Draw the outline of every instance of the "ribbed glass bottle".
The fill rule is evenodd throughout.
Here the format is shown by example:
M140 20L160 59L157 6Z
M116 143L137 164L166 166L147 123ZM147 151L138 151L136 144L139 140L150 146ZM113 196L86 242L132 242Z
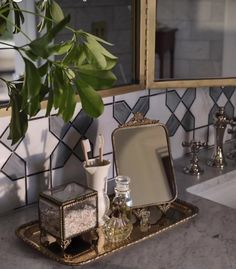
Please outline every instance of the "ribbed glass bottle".
M104 227L104 230L106 238L109 242L116 243L124 240L128 238L132 232L133 226L131 222L131 211L132 201L130 195L130 187L129 189L130 178L126 176L117 176L115 179L116 184L115 191L115 196L112 202L111 207L112 212L110 219L107 220Z

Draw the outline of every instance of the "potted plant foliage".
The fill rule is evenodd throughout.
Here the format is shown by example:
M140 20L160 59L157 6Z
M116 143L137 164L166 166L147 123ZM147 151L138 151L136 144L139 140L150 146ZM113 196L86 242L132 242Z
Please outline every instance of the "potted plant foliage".
M95 36L80 29L74 29L69 25L70 19L70 15L65 15L58 3L54 0L36 0L34 12L20 8L17 2L25 1L27 0L0 0L0 41L2 36L10 28L13 34L23 33L26 36L22 29L24 18L27 13L37 16L39 21L37 28L39 34L37 38L33 40L27 37L28 43L22 46L17 46L13 44L1 41L0 44L7 45L4 49L12 49L17 51L23 59L25 66L24 75L16 80L9 81L0 77L0 80L5 83L8 90L9 100L9 105L11 108L11 115L9 139L11 139L13 144L23 137L27 130L29 118L35 116L41 108L41 102L47 98L46 116L49 116L52 108L56 109L66 122L70 120L73 115L76 104L76 95L79 95L81 101L82 107L86 113L93 117L98 117L104 110L102 99L96 90L110 88L117 79L111 70L116 64L117 58L108 51L103 45L111 45L111 44ZM73 33L72 39L58 43L54 41L57 34L65 28Z

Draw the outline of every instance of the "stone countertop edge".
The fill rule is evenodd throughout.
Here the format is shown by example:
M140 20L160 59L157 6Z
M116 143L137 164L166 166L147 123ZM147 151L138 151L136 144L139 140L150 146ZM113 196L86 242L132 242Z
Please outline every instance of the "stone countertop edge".
M203 175L199 177L185 175L182 171L183 167L189 163L189 155L174 161L174 165L178 190L178 198L191 203L199 208L199 213L196 217L165 232L144 241L85 265L80 265L85 269L168 269L232 269L236 269L236 210L230 208L191 194L186 192L186 188L231 171L236 168L236 161L228 161L228 166L223 170L209 167L205 164L212 154L209 150L200 152L200 163L205 171ZM15 230L21 225L37 218L37 207L36 205L16 210L12 213L0 217L0 269L44 269L77 268L72 266L62 265L44 256L40 253L30 247L16 237Z

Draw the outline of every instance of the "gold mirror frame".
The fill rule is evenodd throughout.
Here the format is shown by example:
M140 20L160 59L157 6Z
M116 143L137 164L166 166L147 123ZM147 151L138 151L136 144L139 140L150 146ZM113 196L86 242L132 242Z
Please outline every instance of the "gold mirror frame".
M229 78L225 78L189 79L184 80L182 79L174 80L176 79L170 80L163 80L155 81L155 50L156 26L156 18L157 0L146 0L147 25L147 46L146 50L147 50L147 67L146 73L147 71L147 77L146 86L151 89L156 88L154 89L163 88L181 88L194 87L225 86L229 86L236 85L236 77Z
M170 147L168 132L164 124L161 123L157 120L153 120L146 118L140 113L135 113L133 117L126 123L115 129L112 134L112 140L114 159L117 175L122 175L129 176L131 179L130 185L131 191L131 195L133 202L132 208L139 208L145 206L157 205L163 212L166 212L170 205L177 197L177 190L174 170Z
M135 51L133 60L132 65L132 69L138 82L137 84L131 84L119 86L104 90L99 91L99 93L102 97L106 97L119 95L146 89L145 88L146 84L146 60L145 62L146 56L146 5L146 1L140 0L131 0L132 6L132 17L134 18L133 22L136 26L132 34L132 39L133 47ZM11 108L7 107L8 103L1 105L0 108L0 117L10 116L11 112ZM47 100L41 102L41 109L45 109L47 106ZM77 96L77 102L81 102L79 96Z

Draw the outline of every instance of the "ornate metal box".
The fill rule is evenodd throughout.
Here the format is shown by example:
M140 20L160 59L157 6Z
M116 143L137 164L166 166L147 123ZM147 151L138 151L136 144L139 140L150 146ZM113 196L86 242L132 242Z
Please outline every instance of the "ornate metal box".
M46 244L44 239L48 234L54 237L64 251L70 243L72 238L78 235L97 227L98 220L97 217L97 192L91 189L71 181L71 183L47 190L41 193L39 199L39 222L41 234L41 243Z

